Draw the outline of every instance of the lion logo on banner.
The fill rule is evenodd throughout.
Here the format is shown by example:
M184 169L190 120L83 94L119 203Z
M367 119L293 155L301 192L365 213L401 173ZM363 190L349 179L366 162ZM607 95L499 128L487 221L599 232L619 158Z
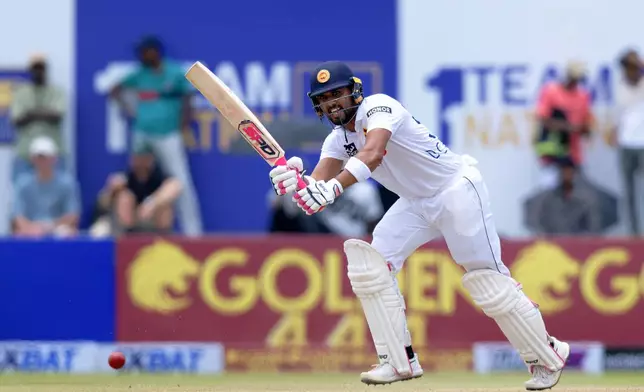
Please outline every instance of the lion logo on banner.
M521 250L512 266L512 275L521 284L526 295L534 302L538 304L542 314L552 314L560 312L568 308L573 301L566 296L571 292L573 280L579 275L580 265L578 261L572 258L558 245L542 241L538 241Z
M133 304L145 310L167 315L184 309L192 303L188 293L190 286L190 279L198 275L200 268L200 263L193 258L177 245L164 241L158 241L141 250L128 268L127 274L128 280L128 291Z

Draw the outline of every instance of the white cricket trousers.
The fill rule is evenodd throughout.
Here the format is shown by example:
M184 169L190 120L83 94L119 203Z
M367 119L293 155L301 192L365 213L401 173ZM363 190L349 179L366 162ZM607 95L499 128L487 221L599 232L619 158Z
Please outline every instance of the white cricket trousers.
M487 188L478 169L472 165L466 165L461 174L445 187L443 191L430 198L406 199L400 198L386 213L376 227L373 234L372 246L399 272L405 261L418 247L436 238L443 237L454 260L468 271L476 269L489 268L510 276L509 270L501 260L500 242L492 216Z
M147 143L152 149L159 163L161 168L166 174L174 177L182 183L183 190L178 200L178 204L179 220L184 234L188 236L200 236L203 232L202 222L198 200L192 179L182 137L179 131L166 136L155 137L149 136L140 132L135 132L133 136L133 142L137 145L141 143Z

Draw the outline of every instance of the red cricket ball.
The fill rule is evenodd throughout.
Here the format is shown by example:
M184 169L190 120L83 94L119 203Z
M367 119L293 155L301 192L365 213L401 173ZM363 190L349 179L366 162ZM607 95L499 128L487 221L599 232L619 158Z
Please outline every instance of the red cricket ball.
M114 352L109 355L108 361L109 365L114 369L119 369L123 367L125 363L125 357L123 353L119 352Z

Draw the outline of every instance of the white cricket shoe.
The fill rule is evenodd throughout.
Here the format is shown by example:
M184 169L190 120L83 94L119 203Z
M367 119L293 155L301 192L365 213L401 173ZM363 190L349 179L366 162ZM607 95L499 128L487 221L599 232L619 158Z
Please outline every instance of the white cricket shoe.
M553 372L541 365L531 366L530 371L533 377L525 383L526 390L535 391L550 389L555 386L559 381L564 368ZM553 337L549 337L550 344L557 353L564 361L564 366L570 354L570 347L568 343L560 341Z
M361 381L366 384L370 385L385 384L389 384L400 381L405 381L422 377L423 371L419 363L417 354L415 354L414 358L409 361L412 370L412 374L409 376L401 376L390 363L382 363L377 365L373 365L373 367L370 371L361 373Z

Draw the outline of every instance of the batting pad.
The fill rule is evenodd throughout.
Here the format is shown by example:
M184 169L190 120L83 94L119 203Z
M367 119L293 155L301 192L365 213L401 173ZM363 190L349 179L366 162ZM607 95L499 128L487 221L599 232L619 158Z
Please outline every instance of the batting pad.
M552 371L563 369L564 361L549 344L548 336L543 319L537 308L522 291L519 285L513 279L493 270L475 270L466 273L462 279L463 285L474 301L489 317L493 318L510 342L518 351L527 366L542 365Z
M381 363L388 362L395 368L400 375L406 376L411 375L411 369L404 345L406 333L406 323L403 305L395 282L384 258L369 243L351 238L344 243L344 248L348 261L348 275L353 291L360 301Z

